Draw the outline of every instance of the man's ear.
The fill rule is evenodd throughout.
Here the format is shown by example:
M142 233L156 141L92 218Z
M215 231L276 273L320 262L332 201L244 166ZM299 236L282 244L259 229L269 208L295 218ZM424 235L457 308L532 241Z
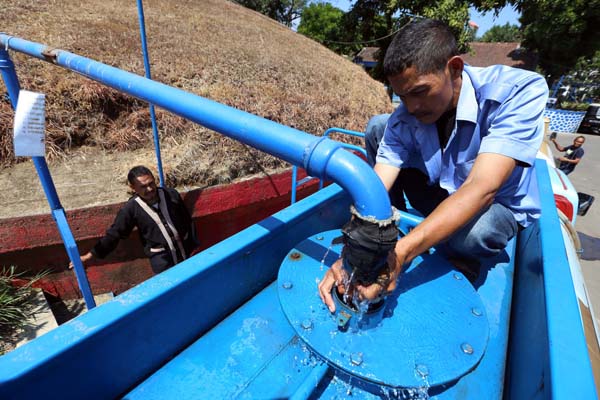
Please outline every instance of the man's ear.
M464 67L464 63L463 59L459 56L452 56L454 57L450 58L447 64L451 75L452 79L456 79L462 76L462 74Z

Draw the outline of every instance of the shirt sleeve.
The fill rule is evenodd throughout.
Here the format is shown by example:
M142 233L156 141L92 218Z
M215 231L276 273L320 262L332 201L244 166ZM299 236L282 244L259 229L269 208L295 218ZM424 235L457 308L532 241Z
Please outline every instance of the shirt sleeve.
M543 115L548 95L548 88L544 78L537 74L528 74L516 83L507 98L499 104L497 109L491 116L489 122L488 135L483 137L479 153L493 153L500 154L510 157L532 167L543 138Z
M402 168L408 161L411 149L410 139L411 135L408 131L407 124L398 119L397 113L393 113L389 120L379 146L376 159L377 163L384 164L399 168Z
M133 204L129 201L125 206L120 209L113 223L106 233L105 236L98 241L91 251L97 257L101 259L105 257L116 248L120 240L127 238L132 231L135 225L135 219L133 213Z

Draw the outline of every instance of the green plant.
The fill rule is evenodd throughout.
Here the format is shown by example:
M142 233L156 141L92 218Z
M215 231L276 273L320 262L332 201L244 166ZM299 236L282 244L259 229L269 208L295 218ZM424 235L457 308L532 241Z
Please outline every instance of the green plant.
M3 267L0 273L0 341L4 341L11 337L19 328L23 327L26 320L35 310L35 306L30 302L33 292L33 284L49 273L47 272L42 272L31 278L24 278L22 273L17 273L14 266L10 267ZM24 282L24 285L14 285L14 281Z
M588 109L589 105L588 103L568 102L561 102L560 105L560 109L572 111L585 111Z

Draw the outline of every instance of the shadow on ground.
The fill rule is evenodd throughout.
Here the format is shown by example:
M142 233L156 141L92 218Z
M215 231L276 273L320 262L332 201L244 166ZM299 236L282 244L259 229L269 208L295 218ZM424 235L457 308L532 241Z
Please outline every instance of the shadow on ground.
M600 239L595 237L590 236L580 232L578 234L583 249L583 253L580 258L584 260L593 261L600 260Z

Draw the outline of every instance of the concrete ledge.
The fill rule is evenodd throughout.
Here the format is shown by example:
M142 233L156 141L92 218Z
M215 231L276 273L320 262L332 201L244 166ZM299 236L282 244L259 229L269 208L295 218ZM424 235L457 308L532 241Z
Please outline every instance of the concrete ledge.
M24 327L17 335L16 348L44 334L57 327L58 324L41 289L34 289L34 295L32 301L35 304L35 308L33 313L27 321Z

